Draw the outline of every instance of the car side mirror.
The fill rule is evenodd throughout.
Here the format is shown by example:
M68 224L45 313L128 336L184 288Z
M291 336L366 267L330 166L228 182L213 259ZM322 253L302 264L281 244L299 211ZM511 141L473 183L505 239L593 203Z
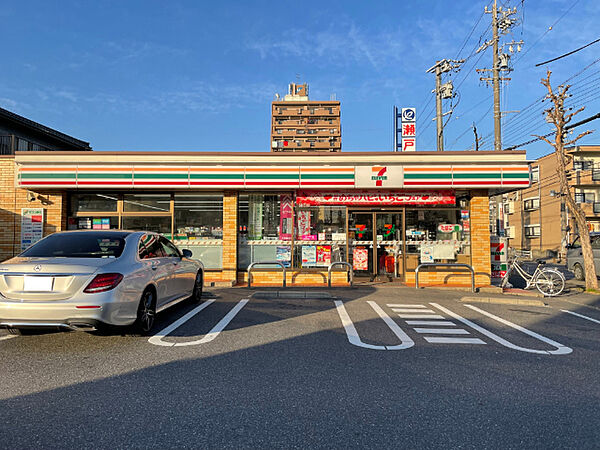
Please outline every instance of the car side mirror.
M189 249L183 249L182 252L183 256L187 258L192 258L193 254L192 253Z

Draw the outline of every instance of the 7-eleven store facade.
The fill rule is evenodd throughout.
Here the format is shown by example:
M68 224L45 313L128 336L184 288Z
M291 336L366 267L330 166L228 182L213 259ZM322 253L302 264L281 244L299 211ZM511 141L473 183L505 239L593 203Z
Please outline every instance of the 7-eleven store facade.
M35 240L54 231L74 229L140 229L161 232L182 249L187 248L206 265L206 282L221 286L245 282L247 266L252 262L279 261L287 267L287 285L326 285L328 265L337 261L350 263L357 281L398 281L413 285L416 266L423 262L467 263L476 270L476 285L490 285L489 193L529 186L529 169L524 152L421 152L403 153L379 152L323 154L152 152L24 152L0 159L3 180L0 259L11 257ZM469 273L459 271L422 273L421 284L448 285L469 285ZM274 266L262 266L252 273L255 285L281 285L281 271ZM348 282L345 268L336 265L332 282L340 286ZM38 227L30 221L35 215Z

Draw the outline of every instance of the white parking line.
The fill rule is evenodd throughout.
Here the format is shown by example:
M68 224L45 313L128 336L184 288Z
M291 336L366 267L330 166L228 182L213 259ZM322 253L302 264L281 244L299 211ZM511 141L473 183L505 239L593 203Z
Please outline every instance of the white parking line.
M425 340L430 343L449 344L481 344L485 345L485 342L478 338L466 338L444 337L424 337Z
M412 308L426 308L426 306L419 304L387 304L388 307L393 308L397 307L400 308L405 308L403 307Z
M392 308L392 312L393 311L397 313L428 313L435 314L435 312L429 309L420 309L396 308Z
M17 335L5 335L7 336L2 336L0 337L0 341L5 340L6 340L18 337Z
M434 314L398 314L399 317L405 319L446 319L443 316Z
M361 340L355 327L342 302L336 300L335 303L337 311L347 335L348 340L351 344L359 347L377 350L400 350L412 347L414 342L376 303L369 301L368 302L371 306L385 322L391 330L400 340L401 344L393 346L375 345L365 343Z
M176 343L166 342L162 340L166 336L189 320L216 300L211 299L194 309L178 320L155 335L149 338L148 342L155 345L173 347L190 346L204 344L213 341L247 303L250 299L243 299L238 302L235 307L224 316L205 336L200 339L188 342Z
M407 325L428 326L455 326L454 322L449 321L439 320L428 321L424 320L406 320Z
M566 310L560 310L563 312L579 317L596 323L600 324L600 320L595 319L578 313Z
M451 329L445 328L447 329L429 328L414 328L414 329L417 333L426 334L453 334L457 335L462 334L471 334L466 330L458 328L456 329Z
M501 318L471 305L465 305L465 306L490 318L520 331L543 342L555 347L556 349L551 351L531 349L515 345L492 332L459 315L436 303L429 303L433 306L445 313L467 325L504 346L512 349L530 353L554 355L563 355L572 353L572 349L532 331Z

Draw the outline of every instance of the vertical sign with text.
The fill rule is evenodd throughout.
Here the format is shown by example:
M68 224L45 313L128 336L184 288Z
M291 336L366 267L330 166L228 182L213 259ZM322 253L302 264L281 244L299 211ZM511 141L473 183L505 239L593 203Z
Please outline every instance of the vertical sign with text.
M411 108L402 108L401 115L401 137L402 135L401 144L401 151L416 151L416 108L409 107Z
M23 251L43 238L44 212L44 208L21 208L21 248Z

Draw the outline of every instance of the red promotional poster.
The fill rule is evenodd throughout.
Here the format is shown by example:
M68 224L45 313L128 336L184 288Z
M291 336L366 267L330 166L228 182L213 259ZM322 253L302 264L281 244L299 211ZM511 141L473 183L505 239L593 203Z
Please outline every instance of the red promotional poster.
M292 236L292 210L293 203L292 196L288 194L283 194L285 195L281 195L280 202L280 217L279 240L290 240Z
M355 248L353 251L353 270L368 270L368 250L364 248Z
M331 245L317 245L317 250L316 259L317 265L322 266L328 266L331 262Z

